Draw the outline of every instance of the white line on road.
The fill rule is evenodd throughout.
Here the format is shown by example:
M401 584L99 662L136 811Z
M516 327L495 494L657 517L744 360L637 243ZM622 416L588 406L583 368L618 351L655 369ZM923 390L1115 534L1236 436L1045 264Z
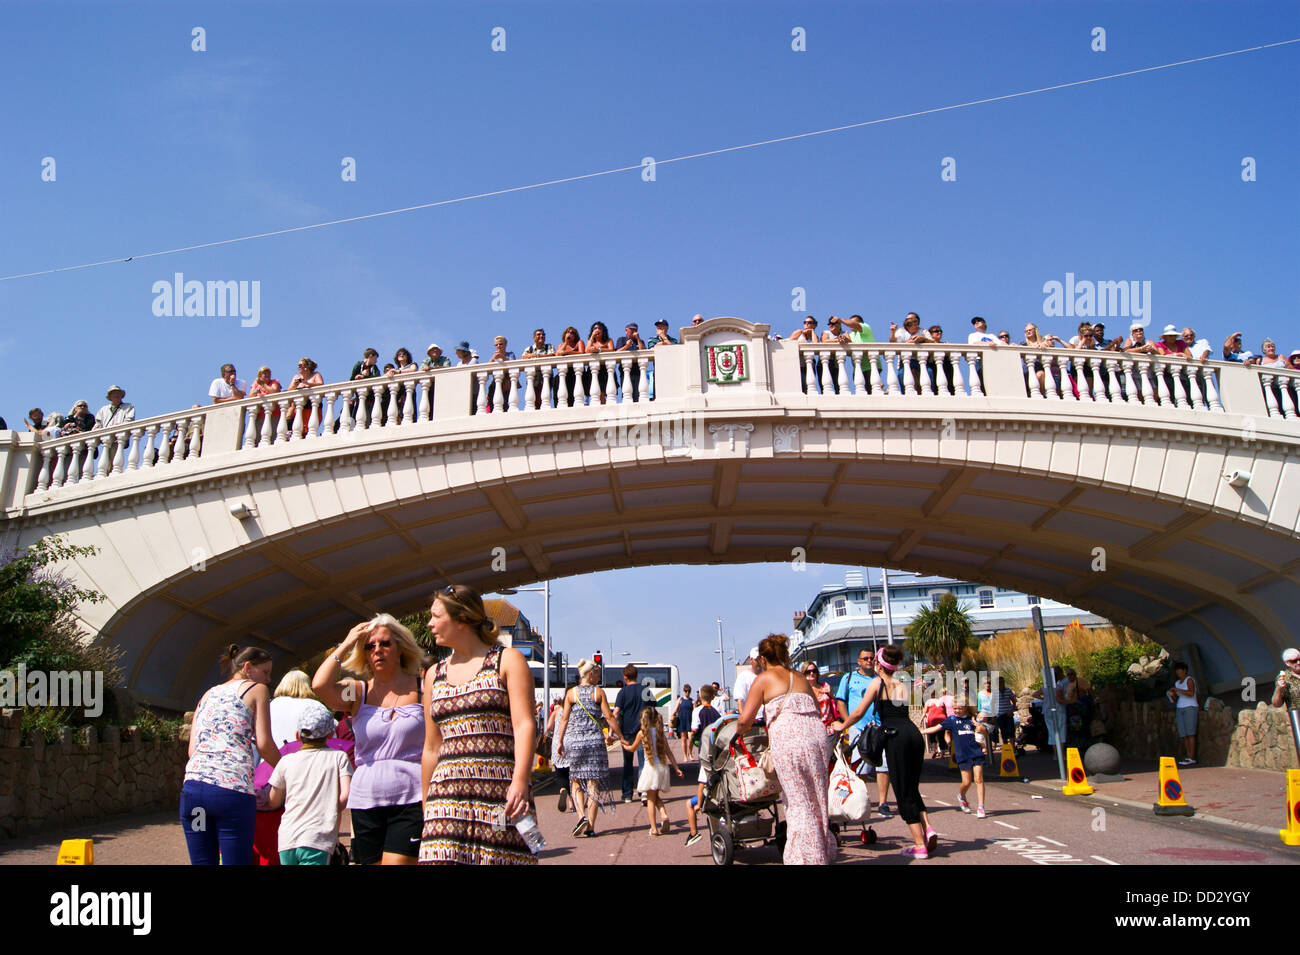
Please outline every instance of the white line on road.
M996 820L992 820L995 824L1011 829L1015 830L1019 830L1020 827L1015 826L1007 823Z
M1036 837L1039 841L1048 843L1056 846L1065 847L1066 845L1065 843L1056 841L1046 837L1038 836Z
M1121 864L1105 858L1094 854L1091 858L1092 858L1106 864L1117 866Z
M951 808L952 804L941 800L932 798L931 801L943 806Z

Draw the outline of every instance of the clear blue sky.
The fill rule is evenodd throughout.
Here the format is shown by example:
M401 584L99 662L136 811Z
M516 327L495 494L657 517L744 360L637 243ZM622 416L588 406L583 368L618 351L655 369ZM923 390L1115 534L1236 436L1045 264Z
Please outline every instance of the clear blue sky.
M334 380L371 344L384 354L467 338L483 353L501 332L521 351L532 328L622 321L732 314L792 329L791 288L805 287L811 314L861 312L877 329L911 309L960 336L976 312L1017 334L1027 319L1068 338L1074 319L1043 319L1043 283L1066 278L1151 281L1151 324L1189 323L1217 345L1231 329L1298 348L1296 266L1300 258L1300 44L660 167L652 184L633 172L297 234L0 283L0 350L10 367L0 384L0 412L14 425L32 405L63 412L83 396L97 408L109 383L121 383L143 417L202 401L220 363L233 360L245 378L264 362L285 382L304 353ZM472 194L958 103L1300 37L1297 3L1178 3L403 3L6 3L0 6L0 276L76 265ZM718 615L734 619L739 644L788 624L822 580L778 567L633 570L560 584L555 630L589 631L595 606L637 656L676 656L693 682L717 669L707 648ZM260 281L261 324L247 329L231 318L156 318L152 285L180 270L187 279ZM661 587L677 598L662 618L626 612L629 600ZM1257 182L1242 182L1242 157L1256 159ZM206 29L206 53L190 50L193 27ZM357 182L340 179L344 156L356 158ZM943 157L956 159L956 182L940 180ZM806 29L806 53L791 50L792 28ZM1106 52L1090 49L1095 26L1106 28ZM506 28L506 52L490 50L496 26ZM506 312L491 310L493 288L506 289ZM41 181L43 158L54 157L57 180Z

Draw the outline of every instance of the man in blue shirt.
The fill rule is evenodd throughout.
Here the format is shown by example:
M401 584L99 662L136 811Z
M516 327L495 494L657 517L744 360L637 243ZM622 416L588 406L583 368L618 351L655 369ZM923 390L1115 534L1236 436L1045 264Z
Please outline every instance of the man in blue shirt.
M840 719L844 720L857 707L871 683L877 676L874 666L875 653L873 649L865 648L860 651L857 661L857 669L846 674L842 677L835 693L835 698ZM863 762L854 769L863 777L874 771L877 777L878 789L878 812L883 816L889 814L886 801L889 788L888 764L882 752L882 763L876 766ZM850 751L854 751L859 736L867 725L880 722L877 711L877 706L873 701L859 722L847 728Z

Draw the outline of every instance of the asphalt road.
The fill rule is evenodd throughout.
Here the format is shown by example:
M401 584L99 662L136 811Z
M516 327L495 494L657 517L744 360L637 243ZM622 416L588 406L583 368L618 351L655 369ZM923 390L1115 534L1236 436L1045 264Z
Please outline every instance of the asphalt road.
M1275 835L1236 830L1194 818L1154 816L1150 811L1077 797L1069 797L1022 782L989 782L986 804L990 816L982 821L957 809L957 777L937 761L927 761L921 790L941 839L937 853L924 862L913 862L898 854L911 840L898 816L871 822L878 840L870 847L857 842L857 831L846 832L838 864L926 865L981 864L1018 865L1104 865L1293 864L1300 859L1300 850L1284 847ZM619 804L599 817L596 837L576 838L570 834L577 815L558 813L556 791L548 788L537 796L539 824L548 844L539 861L545 865L586 864L713 865L707 838L686 849L686 801L694 791L696 774L691 763L682 779L674 778L667 800L672 823L669 833L656 838L649 835L646 811L639 803ZM94 837L97 865L182 865L188 862L181 828L174 812L115 819L0 844L0 865L49 864L55 859L60 838ZM735 865L779 864L780 857L774 846L738 849ZM1053 774L1051 757L1030 755L1022 768L1028 775L1041 777Z

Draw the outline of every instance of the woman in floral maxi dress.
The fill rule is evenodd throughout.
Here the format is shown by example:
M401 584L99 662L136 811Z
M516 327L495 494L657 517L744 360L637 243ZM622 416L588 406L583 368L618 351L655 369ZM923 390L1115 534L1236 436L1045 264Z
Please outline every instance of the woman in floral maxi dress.
M754 722L760 706L764 707L771 753L783 794L787 831L783 860L785 864L829 864L836 854L836 840L829 827L827 796L829 781L830 742L816 700L806 678L790 668L787 637L773 633L759 643L759 655L763 672L750 689L739 722L738 733L744 733Z

